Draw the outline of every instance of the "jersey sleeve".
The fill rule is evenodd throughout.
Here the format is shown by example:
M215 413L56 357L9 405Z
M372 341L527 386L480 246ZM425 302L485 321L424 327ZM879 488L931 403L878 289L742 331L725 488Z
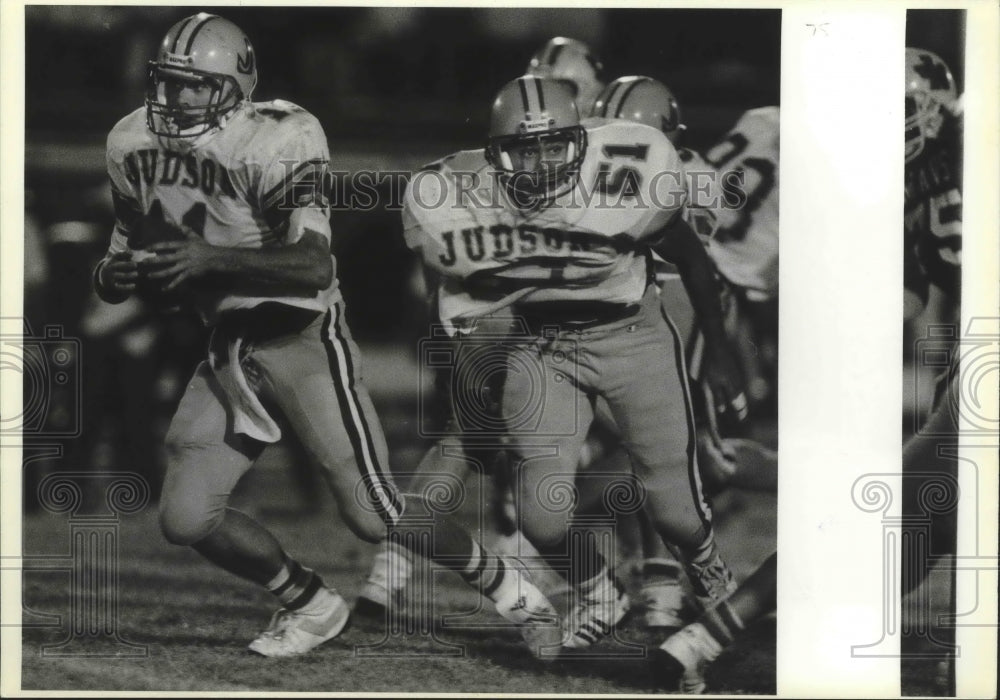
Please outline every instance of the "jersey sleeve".
M444 196L444 183L440 165L436 163L422 168L415 173L408 184L403 199L402 219L405 241L408 247L415 252L423 254L423 249L432 241L429 236L429 227L431 213L425 205L426 202L436 202Z
M138 193L134 184L136 178L128 172L125 164L123 150L118 144L118 133L116 129L109 134L106 151L106 164L110 185L115 219L109 247L109 255L129 250L129 240L138 233L143 213Z
M272 155L264 162L259 187L260 208L266 222L276 234L276 239L289 244L297 242L307 230L316 231L329 241L331 237L329 221L329 201L327 192L329 167L329 152L325 133L317 120L299 107L296 111L271 117L276 120L276 135L271 147Z
M454 231L472 222L464 207L455 206L455 194L450 169L439 161L422 168L413 175L404 194L402 216L405 242L410 249L420 255L425 265L446 276L461 276L466 272L461 265L457 265L453 250L454 241L448 242Z
M651 214L638 236L639 240L650 243L654 243L659 233L681 215L689 199L685 166L673 145L663 136L662 142L654 147L651 154L651 166L648 173L648 197L653 206L649 207Z

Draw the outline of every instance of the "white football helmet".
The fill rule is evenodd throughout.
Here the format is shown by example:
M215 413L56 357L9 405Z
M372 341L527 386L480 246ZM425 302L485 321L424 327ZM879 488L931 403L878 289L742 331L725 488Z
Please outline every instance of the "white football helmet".
M491 111L490 125L485 158L499 173L499 180L519 205L531 206L559 195L575 186L586 150L586 131L580 124L579 114L570 88L562 81L526 75L509 82L498 92ZM557 145L563 156L556 162L538 162L531 171L517 163L517 151L528 148L541 155L551 145Z
M580 115L588 116L596 98L604 87L603 72L603 64L586 43L575 39L563 37L554 37L534 54L526 70L526 74L563 81L572 89Z
M957 97L957 91L954 79L946 63L938 56L930 51L914 48L906 48L905 100L905 161L910 162L922 152L927 139L938 138L945 116L942 110L953 111Z
M625 76L612 81L602 92L594 105L592 116L613 119L624 119L648 125L663 132L675 146L680 133L686 128L682 123L679 106L671 90L658 80L644 76Z
M199 136L222 126L227 115L241 103L249 100L257 82L257 71L254 51L247 36L233 23L216 15L201 13L181 20L169 29L160 46L156 60L148 64L146 103L148 128L156 135L173 138L187 138ZM194 104L186 104L175 95L181 85L207 94Z

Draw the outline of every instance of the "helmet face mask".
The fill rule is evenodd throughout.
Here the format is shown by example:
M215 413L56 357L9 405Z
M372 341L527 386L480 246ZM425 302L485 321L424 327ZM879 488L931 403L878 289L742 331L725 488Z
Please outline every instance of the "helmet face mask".
M239 86L231 76L195 71L180 71L151 62L148 69L146 98L148 127L155 135L171 137L192 137L201 135L222 125L223 118L242 101ZM189 95L185 100L181 95Z
M161 44L155 61L150 62L147 74L146 98L147 124L150 131L159 136L180 139L194 138L221 128L232 111L242 103L249 101L257 81L255 54L248 38L236 25L218 16L202 13L181 20L169 29Z
M948 110L952 108L957 98L957 91L952 74L942 59L933 53L922 49L906 48L905 130L905 162L910 162L922 153L927 141L939 137Z
M518 208L532 208L548 202L575 187L586 150L586 133L579 123L579 117L569 88L557 81L525 76L509 83L502 88L493 106L489 138L485 152L486 159L496 170L499 181Z
M576 184L576 175L581 159L577 157L581 148L580 127L551 131L539 136L516 136L495 139L491 142L492 156L500 165L501 180L518 205L529 206L562 194Z

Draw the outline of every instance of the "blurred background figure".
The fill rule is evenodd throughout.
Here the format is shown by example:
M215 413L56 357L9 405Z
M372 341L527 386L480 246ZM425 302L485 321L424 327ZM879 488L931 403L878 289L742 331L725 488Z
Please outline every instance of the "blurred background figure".
M961 315L963 168L964 11L912 11L907 12L905 64L904 199L903 256L904 284L903 488L902 509L905 547L902 553L901 676L904 695L917 693L913 679L933 668L935 695L955 695L954 658L956 652L954 626L937 622L956 612L954 567L938 567L957 553L958 509L964 507L958 487L959 406L963 406L961 371ZM932 504L925 495L934 491L944 495Z

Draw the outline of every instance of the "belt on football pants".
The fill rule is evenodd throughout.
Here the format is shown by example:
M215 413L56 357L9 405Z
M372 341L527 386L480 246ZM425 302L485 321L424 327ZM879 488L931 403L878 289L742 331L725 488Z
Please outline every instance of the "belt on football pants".
M232 337L238 335L248 342L261 342L282 336L299 334L318 318L322 312L289 305L277 302L264 302L252 308L232 310L224 314L216 326Z
M517 313L523 318L531 331L536 332L545 327L557 326L562 330L583 330L628 319L638 314L641 308L640 304L627 304L585 301L575 301L573 302L544 302L517 307Z

